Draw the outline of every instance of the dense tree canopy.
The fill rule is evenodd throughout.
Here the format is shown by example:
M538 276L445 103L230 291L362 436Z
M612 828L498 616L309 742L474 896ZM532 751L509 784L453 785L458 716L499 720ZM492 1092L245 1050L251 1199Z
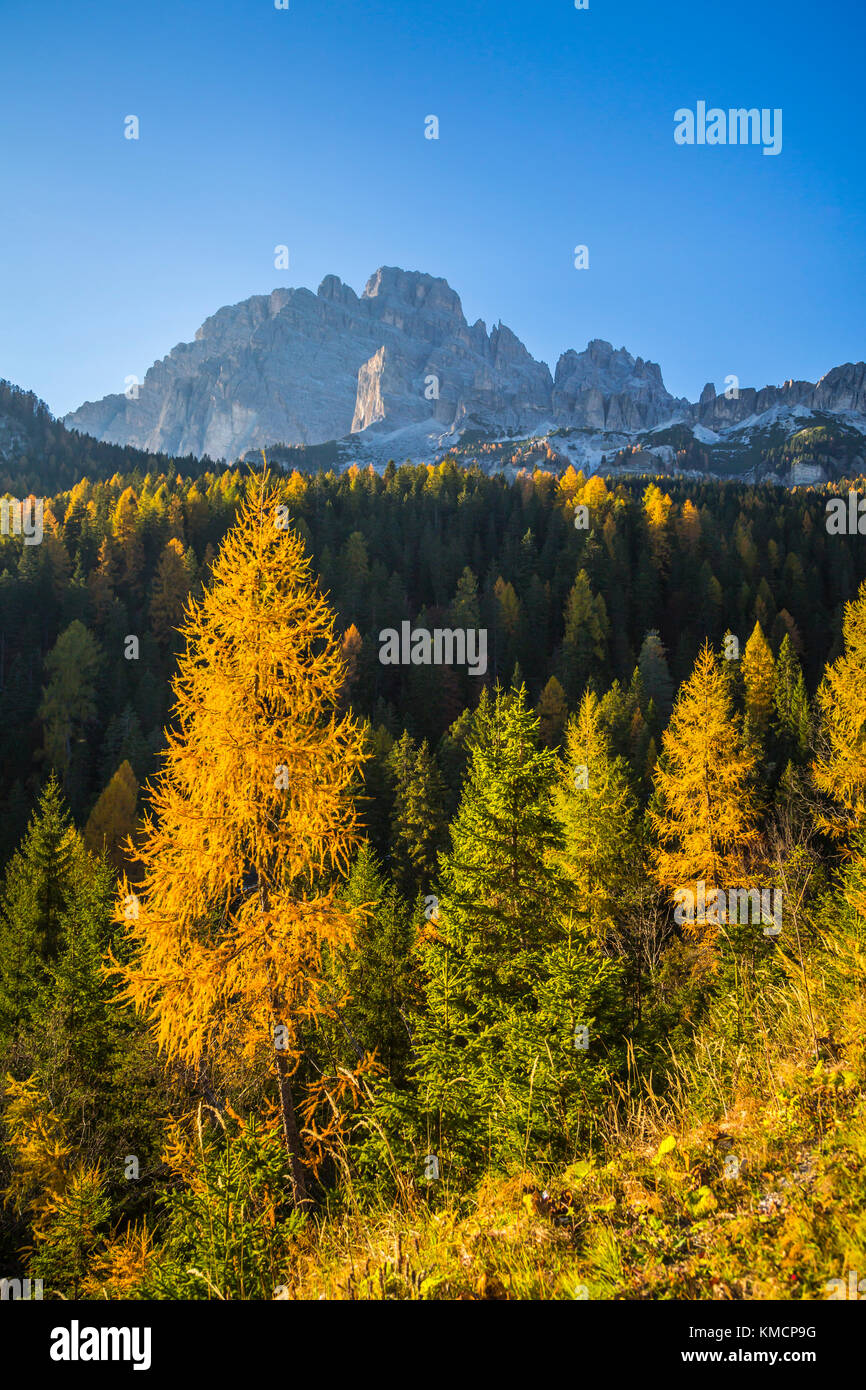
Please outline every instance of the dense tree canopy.
M863 1081L866 740L866 559L851 538L826 533L823 494L668 477L607 479L538 469L507 479L443 464L271 478L242 469L181 474L174 465L74 479L70 452L49 464L43 545L0 537L0 783L5 871L0 899L0 1061L3 1067L0 1247L10 1264L51 1282L51 1296L269 1297L284 1284L308 1290L328 1267L346 1297L370 1295L358 1252L314 1260L359 1213L386 1212L425 1230L452 1230L473 1202L489 1254L507 1223L490 1224L490 1192L518 1193L519 1220L548 1222L543 1240L593 1284L594 1296L677 1280L683 1241L699 1264L712 1213L738 1191L706 1153L674 1169L672 1146L767 1104L823 1164L828 1134L856 1121L852 1098ZM380 661L381 633L401 627L485 632L487 667ZM850 1225L863 1216L838 1174L863 1145L855 1129L844 1160L823 1172ZM492 1296L524 1277L531 1296L563 1296L560 1275L509 1271ZM412 1281L413 1297L466 1286L453 1268L441 1286L431 1267ZM792 1217L775 1263L812 1246ZM828 1259L842 1260L848 1236L827 1222L820 1233ZM800 1253L797 1276L814 1297L825 1267ZM401 1236L380 1296L407 1279ZM38 433L52 430L34 402L15 401ZM625 1272L625 1249L642 1241L643 1274ZM716 911L675 912L684 889Z

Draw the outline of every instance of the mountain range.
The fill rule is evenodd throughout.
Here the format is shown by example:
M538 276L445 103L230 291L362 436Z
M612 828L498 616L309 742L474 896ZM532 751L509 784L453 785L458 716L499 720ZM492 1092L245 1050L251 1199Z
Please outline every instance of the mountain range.
M866 363L837 365L816 383L801 381L718 393L709 382L697 402L671 396L658 365L600 339L562 353L552 374L504 324L467 323L458 294L441 277L382 266L359 295L335 275L326 276L315 294L304 288L284 288L222 308L198 329L194 341L180 344L148 370L139 387L84 404L65 418L65 426L107 442L157 453L236 461L264 447L297 464L429 460L450 452L495 466L513 457L515 441L536 442L542 451L590 470L600 466L689 470L746 476L779 473L788 481L817 481L863 463L866 452Z

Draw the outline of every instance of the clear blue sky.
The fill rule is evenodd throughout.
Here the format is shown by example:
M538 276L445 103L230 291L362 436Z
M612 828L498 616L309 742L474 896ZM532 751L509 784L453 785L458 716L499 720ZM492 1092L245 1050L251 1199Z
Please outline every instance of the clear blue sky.
M552 369L560 352L599 336L659 362L669 390L688 396L734 372L743 385L816 377L837 363L866 357L864 322L864 16L862 0L727 0L717 5L654 0L592 0L586 12L565 0L295 0L281 12L268 0L0 0L0 374L39 393L57 414L116 389L185 339L217 308L284 283L314 288L331 271L359 290L378 264L394 264L445 276L460 294L468 319L502 320ZM677 147L673 111L700 101L719 106L783 108L783 150L776 158L755 147ZM123 119L133 113L141 119L140 141L123 139ZM589 271L572 267L577 242L590 246ZM277 243L290 247L289 272L273 269ZM424 140L424 117L439 116L440 140Z

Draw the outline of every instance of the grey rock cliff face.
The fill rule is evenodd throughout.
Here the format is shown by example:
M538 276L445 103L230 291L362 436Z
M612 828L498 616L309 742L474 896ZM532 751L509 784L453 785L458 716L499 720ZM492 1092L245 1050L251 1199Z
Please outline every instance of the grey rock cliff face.
M539 432L557 425L625 435L677 420L722 430L775 405L801 404L819 409L866 411L866 367L862 362L835 368L817 383L787 382L783 387L745 388L731 401L708 383L696 405L669 395L657 365L596 338L581 352L570 349L559 358L553 378L546 364L535 360L511 330L500 322L489 333L483 321L468 325L458 295L443 278L382 266L369 280L360 297L334 274L326 276L315 295L307 289L281 289L220 309L203 323L192 342L180 344L149 369L134 401L119 393L80 406L63 423L102 440L172 454L234 460L253 450L276 444L317 444L362 432L377 434L426 424L443 435L472 428L491 434Z
M611 431L633 431L649 428L672 418L688 408L689 402L672 397L664 386L659 365L633 357L623 348L616 351L606 340L594 339L581 354L571 349L560 357L555 374L552 405L557 422L566 425L576 425Z
M809 409L837 413L849 411L866 415L866 362L843 364L826 373L817 383L789 380L780 387L767 386L758 391L753 388L740 388L737 396L727 399L724 393L717 396L712 382L706 385L697 404L689 409L688 419L712 429L724 429L775 407L803 406Z
M134 401L121 394L86 403L65 419L68 426L107 440L133 444L146 450L234 459L250 449L277 443L319 443L378 425L394 429L428 419L446 428L457 421L483 428L533 428L549 417L552 383L548 367L535 361L509 329L500 324L489 335L483 322L468 326L458 296L442 278L383 266L370 278L360 298L334 275L325 277L316 295L305 289L278 290L220 310L203 324L192 343L181 344L149 370Z

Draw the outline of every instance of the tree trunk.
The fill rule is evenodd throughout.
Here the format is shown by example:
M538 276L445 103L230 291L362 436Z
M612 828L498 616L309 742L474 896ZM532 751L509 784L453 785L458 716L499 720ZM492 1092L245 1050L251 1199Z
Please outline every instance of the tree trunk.
M303 1211L312 1206L312 1199L308 1192L306 1182L306 1172L302 1159L302 1148L297 1123L286 1056L277 1049L276 1054L277 1076L285 1142L291 1165L293 1195L296 1208Z

